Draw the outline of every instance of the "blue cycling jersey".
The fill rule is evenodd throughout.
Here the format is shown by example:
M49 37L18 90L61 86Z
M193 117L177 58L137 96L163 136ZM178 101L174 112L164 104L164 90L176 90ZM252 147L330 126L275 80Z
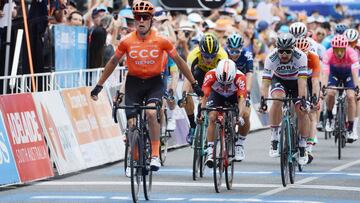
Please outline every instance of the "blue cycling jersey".
M236 61L234 61L238 70L239 70L245 74L251 72L253 72L253 54L249 51L245 49L243 49L240 54L240 55ZM229 54L229 51L227 47L225 47L226 52Z

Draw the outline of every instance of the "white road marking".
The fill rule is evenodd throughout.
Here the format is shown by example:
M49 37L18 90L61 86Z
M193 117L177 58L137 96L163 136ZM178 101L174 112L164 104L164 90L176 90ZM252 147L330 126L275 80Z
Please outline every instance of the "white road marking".
M103 196L90 196L74 195L49 195L45 196L32 196L31 199L104 199L107 197Z
M317 176L315 177L309 177L296 182L295 183L294 185L289 185L286 187L281 187L274 189L268 191L257 195L254 197L263 196L270 196L283 191L296 187L303 184L308 183L315 180L320 178L322 176ZM355 165L360 164L360 159L355 161L347 163L348 164L341 165L337 167L330 169L329 172L338 172L348 168Z
M285 188L278 184L233 184L233 188L276 188L263 194L262 196L268 196L267 194L274 193L276 190L280 192L289 188L304 189L315 189L328 190L351 191L360 191L360 187L354 187L326 185L303 185L306 183L314 180L320 177L308 177L297 182L293 185L289 185ZM44 182L33 184L39 186L85 186L83 185L90 186L117 186L130 185L130 181L70 181L54 181L50 182ZM168 187L210 187L210 188L214 187L213 183L208 182L208 183L184 182L153 182L153 185L159 187L159 186ZM225 187L225 183L221 186Z

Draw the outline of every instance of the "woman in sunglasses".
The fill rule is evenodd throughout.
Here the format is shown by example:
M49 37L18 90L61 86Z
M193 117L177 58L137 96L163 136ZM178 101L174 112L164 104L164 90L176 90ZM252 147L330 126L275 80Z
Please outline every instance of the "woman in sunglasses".
M271 89L270 93L272 98L283 98L287 95L293 98L302 98L301 102L297 102L295 110L298 118L298 127L301 138L299 143L300 151L299 164L303 165L308 163L308 157L306 152L309 124L309 117L303 111L309 108L308 107L305 99L307 95L307 77L308 73L307 64L307 55L297 48L294 47L296 41L294 36L289 33L283 33L278 36L276 44L277 47L266 57L261 89L261 98L267 98L268 96L269 88L271 84ZM273 101L270 110L271 142L269 154L270 157L279 157L279 127L281 120L283 103L279 101ZM263 102L258 111L263 111L262 108Z
M192 73L194 77L198 82L200 86L202 86L204 79L206 73L211 70L215 68L220 60L228 58L227 54L220 44L218 40L213 33L205 33L201 39L198 46L193 49L189 54L187 58L187 62L191 69ZM194 114L194 103L191 96L188 96L181 105L181 106L185 107L190 123L190 127L189 132L187 137L187 141L192 144L192 139L194 131L196 126ZM189 81L185 80L183 88L183 92L187 92L191 91L191 87Z
M195 93L202 97L203 92L192 75L186 63L178 54L175 47L170 40L159 34L156 30L152 28L153 21L154 7L149 1L138 0L133 4L132 11L134 15L136 31L132 32L124 37L120 42L115 53L105 67L103 73L96 86L91 92L91 96L93 100L97 100L98 95L102 89L106 80L114 70L123 56L126 55L126 62L128 70L125 82L125 88L121 87L120 94L125 97L125 105L132 105L136 103L140 104L145 100L147 106L154 106L161 101L164 94L165 86L161 75L164 69L164 57L168 55L173 59L179 69L190 82ZM161 165L159 157L160 135L160 125L157 121L156 117L157 113L153 110L148 110L146 113L149 123L149 132L151 140L151 154L152 158L150 164L151 171L158 171ZM130 129L135 125L134 120L136 114L136 110L129 110L125 110L128 121L128 128ZM125 174L128 176L130 171L128 169Z
M242 111L242 115L240 115L244 120L244 124L239 130L239 138L236 144L235 151L235 160L243 160L245 157L245 153L244 149L243 144L250 129L250 111L251 113L250 104L250 91L252 86L253 64L253 56L251 52L243 48L244 44L244 38L237 33L233 33L228 37L226 41L226 45L225 49L230 59L235 62L236 69L242 72L246 77L246 89L247 93L246 104Z

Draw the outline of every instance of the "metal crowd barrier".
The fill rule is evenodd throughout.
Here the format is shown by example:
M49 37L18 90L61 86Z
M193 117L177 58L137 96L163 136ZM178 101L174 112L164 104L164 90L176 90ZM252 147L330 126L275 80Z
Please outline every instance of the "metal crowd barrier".
M11 94L28 92L48 91L65 89L66 88L72 88L84 86L94 86L99 79L104 68L98 68L96 69L85 69L66 71L56 72L40 73L32 75L28 74L12 76L4 76L0 77L0 85L2 85L1 94ZM114 71L105 85L111 85L111 86L120 84L124 80L127 69L123 67L117 67ZM32 91L32 76L34 76L34 80L36 85L36 90Z

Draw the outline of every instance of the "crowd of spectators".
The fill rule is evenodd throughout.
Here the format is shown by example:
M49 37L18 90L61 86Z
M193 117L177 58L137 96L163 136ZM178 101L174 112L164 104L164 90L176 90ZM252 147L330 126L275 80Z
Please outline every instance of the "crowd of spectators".
M335 24L341 22L359 29L359 24L355 24L353 19L344 15L345 9L338 4L337 10L342 13L342 18L335 20L320 15L316 10L310 15L305 12L292 12L285 8L280 6L280 0L250 1L245 11L242 6L243 1L237 0L228 0L222 8L205 11L199 11L190 9L179 11L168 11L159 6L155 10L154 26L159 32L168 37L175 44L181 56L186 59L188 53L198 42L204 32L214 32L223 46L225 45L226 39L232 32L237 32L245 38L245 48L253 53L255 66L261 70L265 57L274 46L274 42L279 32L287 32L291 23L299 21L307 24L310 36L319 43L326 41L328 36L332 35ZM89 1L86 11L79 11L78 1L70 0L53 0L49 1L31 0L29 14L29 27L34 62L35 72L51 71L54 67L53 41L52 27L59 24L71 26L86 26L88 30L88 47L87 68L94 68L103 67L114 52L121 38L130 32L134 30L134 17L131 10L132 1L123 0L120 4L120 8L116 10L110 7L109 1ZM0 1L0 67L4 66L6 30L9 6L7 1ZM20 0L14 0L12 19L21 18ZM28 69L26 54L22 54L23 68ZM45 22L45 26L39 26ZM13 34L12 41L15 39ZM22 27L17 25L18 29ZM39 19L42 15L46 15Z

